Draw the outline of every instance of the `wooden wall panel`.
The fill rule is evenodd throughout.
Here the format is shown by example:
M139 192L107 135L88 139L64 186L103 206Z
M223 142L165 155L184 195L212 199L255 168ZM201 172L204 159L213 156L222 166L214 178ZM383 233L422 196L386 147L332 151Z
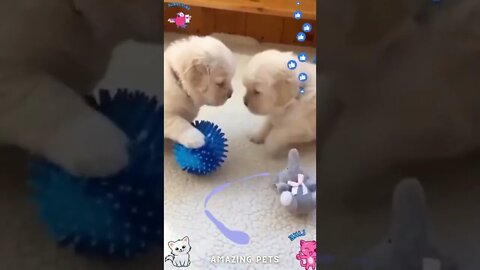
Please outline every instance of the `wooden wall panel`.
M203 8L193 8L187 13L192 16L191 22L185 30L186 32L190 34L203 35L207 35L215 32L215 23L214 19L215 11L211 9Z
M304 20L298 21L291 18L256 14L197 7L192 7L188 11L180 7L172 7L168 8L165 4L164 20L165 32L176 32L199 35L208 35L214 32L248 36L256 39L262 42L267 42L289 44L314 47L316 44L315 31L307 34L307 38L305 42L301 43L296 40L296 35L301 29L303 23L308 22L313 26L315 30L316 24L314 20ZM173 18L181 11L192 16L191 23L184 29L179 29L173 24L167 22L167 18Z
M189 10L179 7L170 7L164 6L164 28L166 32L177 32L190 34L201 35L207 35L215 32L215 23L214 19L215 11L211 9L195 7L193 7ZM172 18L176 17L176 14L181 11L192 16L191 23L184 29L175 27L175 24L168 23L168 18Z
M285 18L283 22L284 23L282 36L281 43L290 44L297 44L305 46L315 47L316 43L315 31L316 23L315 21L303 20L299 21L292 18ZM306 34L306 40L301 43L296 40L297 35L302 29L303 24L307 22L310 23L313 28L312 32Z
M246 35L246 14L237 12L229 11L221 11L215 10L214 14L215 27L214 31L216 32L232 34L241 35Z
M266 16L293 17L293 12L298 9L302 11L304 19L310 19L314 20L316 17L316 0L299 0L301 4L297 5L295 0L182 0L181 2L190 6L195 6L223 10L233 11L241 13L252 13ZM173 3L179 0L163 0L167 3Z
M246 14L246 31L245 35L252 37L262 42L267 42L280 43L282 38L283 24L283 18L275 16L269 16L254 14Z

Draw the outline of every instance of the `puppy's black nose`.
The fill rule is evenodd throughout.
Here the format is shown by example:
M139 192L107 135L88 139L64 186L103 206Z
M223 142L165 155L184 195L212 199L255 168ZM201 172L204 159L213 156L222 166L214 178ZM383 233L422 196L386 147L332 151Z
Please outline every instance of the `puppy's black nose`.
M245 106L248 106L248 103L246 99L244 101Z
M230 91L228 97L229 98L231 98L233 93L233 91Z

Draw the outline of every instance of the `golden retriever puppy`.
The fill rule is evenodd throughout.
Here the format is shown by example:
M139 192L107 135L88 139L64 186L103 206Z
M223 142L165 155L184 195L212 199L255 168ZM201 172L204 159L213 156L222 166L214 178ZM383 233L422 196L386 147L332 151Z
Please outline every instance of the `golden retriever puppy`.
M162 42L162 2L155 0L53 0L41 3L34 0L4 0L0 4L0 143L14 145L45 158L77 175L94 176L105 176L116 172L121 169L128 163L127 136L105 117L94 110L85 103L82 95L91 92L97 83L105 74L114 48L120 43L128 39L157 42Z
M164 137L190 148L198 148L204 145L204 135L190 124L198 114L200 108L205 105L214 106L221 106L233 95L231 81L235 71L235 60L232 52L220 41L212 37L204 37L192 36L172 43L166 50L164 54Z
M316 140L316 65L309 63L298 63L297 69L291 70L286 66L290 60L298 58L292 53L273 50L266 50L253 56L247 65L243 79L243 83L246 88L246 94L243 101L251 113L267 116L265 123L250 139L255 143L265 143L267 150L274 155L279 154L289 146L293 144L310 142ZM305 82L300 82L298 77L302 73L306 73L308 77Z

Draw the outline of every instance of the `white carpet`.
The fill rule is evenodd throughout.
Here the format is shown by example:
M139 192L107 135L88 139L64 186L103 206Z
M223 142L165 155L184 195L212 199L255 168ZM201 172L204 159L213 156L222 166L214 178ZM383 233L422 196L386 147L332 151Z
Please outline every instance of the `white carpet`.
M300 266L295 258L299 248L299 239L292 242L288 239L288 235L298 230L306 229L307 235L304 240L315 240L316 230L311 218L295 218L279 204L278 197L270 179L265 177L232 186L213 197L209 204L209 210L230 228L247 232L251 238L249 245L237 245L223 236L204 214L204 200L208 193L217 186L229 181L263 172L275 173L284 168L286 164L286 157L275 161L264 150L264 146L252 144L248 140L247 135L259 127L262 119L249 113L243 103L244 88L241 83L241 75L247 62L255 53L273 46L274 45L261 45L251 39L233 36L220 36L223 41L234 51L238 61L237 70L233 83L234 95L224 106L203 108L197 118L215 122L222 128L229 140L229 149L228 158L219 171L208 177L196 177L179 170L170 150L165 152L165 241L176 240L186 235L190 237L192 246L191 257L192 264L191 269L296 269ZM245 265L225 264L214 264L210 262L211 256L232 256L235 255L255 256L262 255L279 256L280 262L276 264L249 264ZM313 176L315 172L315 148L313 144L301 152L302 164ZM281 46L275 46L283 50L306 51L308 55L314 56L314 49L310 49ZM167 34L165 38L166 42L179 36ZM165 243L165 255L171 251ZM170 265L169 269L175 269Z

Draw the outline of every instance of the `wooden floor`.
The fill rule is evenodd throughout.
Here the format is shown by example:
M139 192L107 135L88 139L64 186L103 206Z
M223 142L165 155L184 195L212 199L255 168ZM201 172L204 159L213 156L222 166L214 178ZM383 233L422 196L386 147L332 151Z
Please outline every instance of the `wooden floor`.
M203 1L197 0L183 0L181 3L188 5L191 10L186 10L181 7L168 7L168 3L176 3L180 1L165 0L164 7L164 28L166 32L176 32L199 35L208 35L215 32L247 36L252 37L261 42L268 42L315 47L316 43L315 32L316 21L315 20L315 1L309 0L299 0L302 5L296 6L296 0L234 0L230 1L226 0L207 0ZM181 11L192 16L191 22L185 29L176 27L175 25L167 22L167 18L173 18ZM302 25L307 22L313 26L313 31L306 34L306 41L301 43L296 40L296 34L302 30ZM301 20L295 20L292 13L297 9L302 11L304 18ZM268 5L264 4L268 1Z

